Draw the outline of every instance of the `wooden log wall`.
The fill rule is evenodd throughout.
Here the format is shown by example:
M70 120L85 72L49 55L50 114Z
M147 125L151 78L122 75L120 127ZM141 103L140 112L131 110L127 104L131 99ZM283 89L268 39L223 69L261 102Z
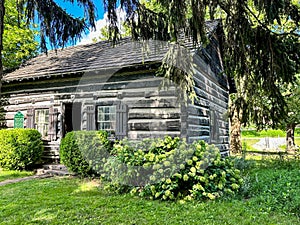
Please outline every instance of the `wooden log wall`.
M3 91L10 94L10 105L6 107L7 112L6 117L8 127L13 127L13 117L20 110L25 116L25 122L26 126L28 109L51 109L51 112L56 112L56 128L50 132L51 137L45 143L49 146L46 158L58 159L58 147L63 134L64 103L81 103L81 130L90 130L96 128L96 110L98 105L116 105L121 104L126 105L127 121L127 136L131 139L137 139L163 137L167 135L185 137L189 143L198 140L204 140L209 143L217 144L223 154L227 154L229 146L228 141L228 122L224 115L227 109L228 95L228 89L222 79L199 57L195 57L195 63L199 65L195 67L195 90L199 99L193 104L182 104L178 98L178 91L174 86L159 90L162 78L154 76L157 65L145 70L145 66L131 68L125 71L121 70L112 76L108 71L94 71L86 73L74 74L17 82L3 84ZM219 134L217 140L212 140L211 123L213 110Z
M7 113L6 116L7 126L12 129L14 116L20 110L25 116L24 127L27 127L29 109L33 110L38 109L51 109L51 119L53 116L53 111L57 113L55 118L56 128L49 129L49 138L45 140L46 152L46 158L58 159L58 147L63 134L63 124L64 110L63 105L67 103L81 103L82 107L81 124L81 130L91 130L96 128L96 110L98 105L116 105L120 103L128 106L127 117L127 136L131 139L137 139L161 137L166 135L175 136L180 136L181 132L181 107L178 102L175 87L171 87L166 90L159 90L160 84L163 78L156 77L153 71L145 70L147 71L136 71L129 74L120 73L110 77L101 76L101 72L93 72L83 75L82 77L78 76L76 81L73 76L56 77L38 80L29 80L19 85L12 83L5 84L4 90L10 93L10 103L6 108ZM94 126L89 126L92 117ZM60 82L56 82L59 78ZM65 85L60 84L65 82Z
M187 138L189 143L198 140L203 140L218 147L223 155L229 155L229 122L227 116L228 103L229 95L227 77L222 72L222 66L220 58L220 51L217 44L216 45L217 39L213 39L208 48L210 51L208 55L205 49L203 53L207 55L207 57L214 56L214 58L199 57L199 55L195 55L193 59L194 61L194 77L195 85L194 89L198 97L193 104L188 104L187 117Z
M152 71L152 73L146 72L138 72L138 73L124 76L118 75L112 77L104 83L98 83L94 82L91 84L79 85L81 90L85 93L85 98L90 93L90 99L84 99L84 107L90 107L100 105L116 105L120 103L127 106L127 136L131 139L137 139L161 137L166 135L175 136L181 136L181 107L178 101L175 87L171 87L166 90L159 90L159 87L163 78L156 77ZM86 109L83 109L83 116L82 129L85 130L88 126ZM80 100L80 94L76 95L76 100ZM92 80L90 76L88 80ZM81 83L89 83L84 81Z

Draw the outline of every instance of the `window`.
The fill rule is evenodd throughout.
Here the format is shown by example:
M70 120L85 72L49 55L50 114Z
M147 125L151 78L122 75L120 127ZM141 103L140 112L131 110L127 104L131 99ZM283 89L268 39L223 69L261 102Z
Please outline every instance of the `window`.
M49 109L36 109L35 112L35 129L36 129L41 133L42 137L43 138L44 138L48 137L49 121Z
M109 132L110 134L114 134L115 133L116 125L116 106L114 105L110 105L112 106L98 106L97 109L97 126L98 130L105 130Z

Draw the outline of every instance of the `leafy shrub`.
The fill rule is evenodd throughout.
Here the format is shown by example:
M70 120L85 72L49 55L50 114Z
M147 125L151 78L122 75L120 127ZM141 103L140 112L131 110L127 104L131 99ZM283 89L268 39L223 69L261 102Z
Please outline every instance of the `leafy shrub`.
M158 181L165 176L170 176L172 171L178 169L175 160L179 160L184 161L183 157L185 157L186 151L178 152L180 151L174 151L182 144L179 138L166 137L165 139L146 139L140 142L133 142L126 139L114 145L112 152L112 156L103 161L104 162L102 176L115 184L138 186L144 186L150 179L153 181ZM152 172L163 171L163 173L157 174L155 178L149 177L154 173ZM120 187L120 191L125 188ZM174 168L170 167L171 164Z
M125 140L115 145L113 150L114 156L109 157L106 161L104 166L103 177L110 181L109 187L116 191L129 191L133 194L154 199L168 200L179 199L191 200L214 199L226 193L234 193L240 188L242 181L239 170L235 169L233 161L228 158L221 158L219 151L215 146L206 144L202 141L188 145L183 141L178 138L167 137L163 139L145 140L139 143L133 143Z
M267 130L258 131L254 130L243 130L242 132L242 136L245 137L276 137L285 137L286 135L285 131L281 130L277 130L269 129Z
M258 131L254 130L242 130L241 133L242 136L245 137L259 137L260 135Z
M0 130L0 167L13 170L17 170L30 169L35 163L39 161L43 152L43 143L41 140L41 134L37 130L33 129L13 129L9 130Z
M60 146L60 158L62 163L71 171L81 176L90 176L96 174L99 165L101 165L101 157L105 157L111 149L111 142L108 140L106 131L73 131L68 133L62 140Z
M300 137L300 128L295 128L295 137Z
M264 130L260 132L260 136L263 137L284 137L286 136L286 132L282 130L275 130L269 129L271 130Z
M255 168L256 164L256 161L254 160L246 160L245 158L233 157L232 159L234 163L235 168L239 169L241 171L247 171L251 169Z

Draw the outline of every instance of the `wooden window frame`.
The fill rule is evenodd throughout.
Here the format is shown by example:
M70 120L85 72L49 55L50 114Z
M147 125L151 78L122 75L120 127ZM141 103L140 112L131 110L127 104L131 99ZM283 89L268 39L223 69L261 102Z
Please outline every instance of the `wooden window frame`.
M44 140L53 141L57 140L57 135L58 129L57 124L58 126L58 109L53 107L51 104L50 106L34 107L30 108L27 110L26 121L26 128L36 129L40 131L41 130L37 129L36 120L36 112L40 110L48 110L48 124L47 133L46 135L42 134L41 133L43 141Z
M34 110L34 129L38 130L41 134L42 135L42 139L49 139L50 117L50 112L49 108L37 108L35 109ZM38 114L41 114L37 112L44 112L40 118L40 115L37 119ZM43 116L43 120L41 121L37 121L38 118L38 120L42 118Z
M116 114L116 105L97 105L96 108L96 126L97 130L104 130L108 132L111 137L113 137L115 136L116 126L117 121L116 120L117 115ZM101 120L99 120L100 107L101 108L105 109L103 110L109 109L109 111L110 112L101 112L104 114L104 118ZM101 122L103 126L106 122L106 124L109 124L109 127L106 127L102 126L101 128ZM110 111L112 109L114 110ZM107 118L108 120L105 119Z
M99 107L114 107L115 109L115 125L114 129L102 129L108 131L111 137L109 138L120 140L126 137L127 137L128 129L128 107L127 105L120 102L117 102L117 104L100 104L96 105L95 121L97 130L100 130L99 122L102 122L98 120L99 114Z

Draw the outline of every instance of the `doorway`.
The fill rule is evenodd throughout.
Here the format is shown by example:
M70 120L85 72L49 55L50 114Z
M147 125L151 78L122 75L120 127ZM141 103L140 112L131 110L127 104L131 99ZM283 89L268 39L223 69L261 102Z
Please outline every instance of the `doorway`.
M81 130L81 108L82 104L80 103L65 103L64 106L64 135L63 135L64 137L66 133L73 131Z

